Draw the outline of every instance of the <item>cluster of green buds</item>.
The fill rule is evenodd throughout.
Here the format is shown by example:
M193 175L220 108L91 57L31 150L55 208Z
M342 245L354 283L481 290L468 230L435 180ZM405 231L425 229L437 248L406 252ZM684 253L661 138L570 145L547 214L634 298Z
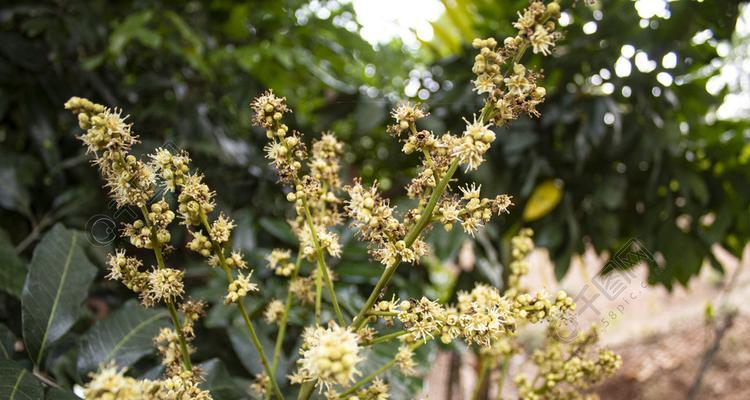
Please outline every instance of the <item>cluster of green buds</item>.
M521 399L530 400L584 399L588 396L585 391L610 376L622 365L620 356L607 349L594 349L598 339L597 326L593 326L570 343L562 343L555 340L553 336L549 338L543 347L534 351L531 359L536 368L536 375L532 380L524 373L516 374L515 381Z
M151 204L147 212L144 217L146 221L138 219L131 223L126 223L123 231L123 235L129 238L131 244L136 247L141 248L152 249L160 247L164 244L171 242L171 235L169 230L169 226L176 216L163 199L159 201Z
M390 398L388 385L384 381L379 378L375 378L370 385L365 388L355 392L354 394L348 397L348 400L387 400Z
M158 148L151 156L151 163L153 170L157 172L162 180L163 184L167 190L174 191L177 187L185 184L185 178L189 171L189 167L190 159L186 151L182 151L175 155L167 149L163 148Z

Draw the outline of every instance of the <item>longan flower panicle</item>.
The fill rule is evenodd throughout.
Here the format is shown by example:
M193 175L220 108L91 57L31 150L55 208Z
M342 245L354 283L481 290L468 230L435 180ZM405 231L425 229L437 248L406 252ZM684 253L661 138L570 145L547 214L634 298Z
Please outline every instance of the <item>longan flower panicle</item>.
M483 347L490 347L492 343L514 332L516 323L511 302L495 288L482 284L477 284L471 292L461 292L458 296L458 310L462 327L461 334L462 338L469 344L475 343Z
M423 296L421 299L405 300L400 303L398 318L408 332L407 341L427 341L432 339L442 328L446 321L446 308L437 302L429 299Z
M313 304L315 297L314 288L315 284L312 277L298 277L291 281L289 286L289 290L294 296L297 299L304 304Z
M389 240L393 237L402 237L405 233L405 227L398 221L394 215L395 208L390 206L390 201L379 195L377 181L368 189L363 186L360 179L355 179L354 184L344 188L349 198L345 203L345 212L352 221L352 226L363 240L373 243L381 243Z
M511 254L512 258L509 266L509 272L507 276L506 293L511 297L515 297L520 291L520 279L527 274L529 269L527 258L530 253L534 250L533 231L529 228L522 228L518 234L511 239Z
M154 268L148 273L147 280L148 284L146 289L140 293L141 303L147 307L152 307L161 302L168 303L174 303L182 297L184 292L184 287L183 280L184 272L180 270L172 268Z
M155 385L152 381L145 380L141 381L135 379L124 375L127 370L125 368L119 369L113 364L100 367L98 371L89 375L91 379L84 387L83 393L84 399L88 400L111 399L147 399L147 393L152 392Z
M170 191L175 191L177 187L185 184L185 177L189 170L190 159L188 154L185 150L180 151L176 154L165 148L157 148L154 153L150 155L152 168L159 176L164 187Z
M382 300L377 303L373 308L371 312L374 319L380 318L385 322L387 327L392 326L394 318L398 315L401 311L399 307L400 301L394 296L389 300Z
M428 115L428 114L421 105L414 105L409 102L401 102L395 107L391 113L391 116L396 120L396 124L388 126L388 132L398 137L403 132L409 130L414 127L416 121Z
M516 296L514 302L513 307L521 318L532 323L537 323L544 320L551 320L555 321L565 317L566 313L575 310L576 306L572 298L568 296L566 292L561 290L550 300L546 291L542 290L535 293L533 296L527 293L523 293Z
M181 187L180 193L178 197L178 210L182 219L182 223L187 226L199 226L201 223L201 214L206 215L214 210L215 204L214 199L215 193L205 184L203 175L198 173L189 173L184 176L184 183Z
M73 97L65 103L65 108L70 110L78 116L79 126L86 132L78 137L85 145L88 153L93 153L95 158L94 163L98 166L112 197L119 207L127 205L143 206L153 196L155 187L155 178L153 170L150 166L129 153L132 146L138 142L138 137L131 132L131 124L125 122L126 118L121 115L121 111L111 109L79 97Z
M108 254L107 263L109 267L109 272L106 276L107 279L114 280L118 280L124 284L127 288L137 293L144 291L148 286L148 273L140 271L143 264L138 258L126 256L125 250L121 249L117 249L114 254Z
M182 327L182 331L186 338L193 339L195 336L194 327L195 323L203 316L205 315L205 308L206 304L203 300L187 299L180 304L180 310L184 316Z
M169 243L171 239L171 235L169 230L169 226L175 218L175 214L170 208L168 202L161 200L153 203L148 207L143 208L148 211L144 217L146 221L138 219L132 223L125 223L122 231L123 235L129 238L131 244L136 247L151 249L157 248Z
M233 221L225 216L222 211L217 218L212 222L211 227L210 233L211 239L215 242L219 244L224 244L228 242L231 236L232 230L236 226Z
M287 277L291 276L296 267L295 263L291 261L291 250L285 249L274 249L265 257L268 262L268 267L277 275Z
M295 131L290 134L288 126L282 122L283 115L290 111L286 104L286 98L276 96L270 90L253 100L251 107L254 114L252 120L255 126L266 129L266 136L272 141L265 146L266 156L274 166L281 181L292 185L307 158L307 150L300 133Z
M265 321L269 324L274 324L278 322L281 318L285 310L285 306L283 302L277 299L274 299L267 305L264 311L264 317Z
M341 257L342 248L338 234L323 225L315 225L314 228L321 251L326 253L332 257ZM315 237L311 228L308 224L304 224L299 229L295 230L301 246L303 255L309 260L313 260L316 254Z
M191 250L198 253L202 256L207 258L211 256L212 252L212 244L208 237L200 231L189 231L193 238L188 243L187 247Z
M322 134L320 139L313 141L310 161L308 165L313 178L320 182L330 191L326 193L321 197L328 200L329 195L334 189L339 188L341 184L339 176L340 165L339 159L343 151L343 144L337 140L333 133L329 132Z
M224 300L225 304L235 303L242 300L249 292L257 292L259 289L257 284L249 282L252 275L252 270L247 274L238 273L236 278L228 284L228 290Z
M375 378L370 385L365 388L361 389L356 392L352 396L348 397L348 400L386 400L390 399L389 391L389 387L384 381L379 378Z
M417 371L416 368L416 364L414 360L414 351L408 345L402 344L399 348L397 353L395 357L396 364L400 371L406 376L411 376L416 375Z
M530 47L535 54L549 55L556 42L560 39L560 34L556 33L554 20L560 16L560 5L554 1L544 5L541 1L535 0L520 14L514 26L518 31L516 36L506 38L500 47L495 39L475 39L471 44L480 51L476 56L472 70L476 75L473 88L477 93L487 95L488 108L486 106L485 122L493 122L499 126L512 121L522 114L537 116L536 106L542 102L546 93L543 87L536 86L541 74L526 69L519 61L524 51Z
M489 149L491 144L495 139L495 133L489 128L492 124L485 124L481 119L477 120L475 115L473 123L464 119L467 125L461 138L461 143L454 150L455 154L460 160L461 164L466 166L467 171L476 169L484 160L484 155Z
M178 333L174 329L168 328L161 328L158 334L153 339L154 345L160 353L162 365L172 370L179 370L182 357L182 351L180 346ZM194 350L190 349L187 351L191 352Z
M406 226L394 216L394 208L390 207L389 200L381 197L377 190L377 183L367 190L357 178L352 186L348 186L344 188L349 198L345 203L345 212L351 219L351 226L355 229L358 236L368 242L370 255L376 260L385 265L391 265L397 260L411 263L415 263L428 252L428 246L422 239L416 239L411 246L407 246L405 241L406 231Z
M263 127L267 129L273 128L282 118L284 114L290 112L290 111L286 104L286 98L275 96L272 90L269 90L252 101L251 108L254 113L252 121L255 126Z
M100 104L96 104L85 98L71 97L65 104L65 108L77 115L80 128L87 132L78 137L87 147L87 152L93 153L98 157L106 157L111 154L99 154L104 152L127 153L134 144L138 143L138 137L131 132L132 125L125 122L127 117L121 117L121 111L108 108Z
M621 365L621 358L610 350L594 348L598 341L598 332L595 324L569 343L562 343L549 336L544 346L534 351L531 358L537 369L536 378L532 381L522 375L516 378L522 398L534 398L533 394L541 394L543 399L577 398L595 384L612 375Z
M249 386L250 391L260 396L265 397L268 393L268 389L270 385L270 378L265 372L261 372L255 376L255 378Z
M90 374L91 380L84 386L83 395L86 400L184 400L188 399L195 400L211 400L211 395L209 391L200 388L201 377L193 371L167 371L167 376L159 380L153 380L145 379L139 380L126 376L126 368L121 369L112 364L100 367L96 372Z
M361 360L357 334L347 327L341 327L332 322L327 328L319 327L307 327L303 334L303 344L300 350L301 358L297 361L299 368L293 380L303 382L318 379L327 389L334 385L347 386L359 373L357 365Z

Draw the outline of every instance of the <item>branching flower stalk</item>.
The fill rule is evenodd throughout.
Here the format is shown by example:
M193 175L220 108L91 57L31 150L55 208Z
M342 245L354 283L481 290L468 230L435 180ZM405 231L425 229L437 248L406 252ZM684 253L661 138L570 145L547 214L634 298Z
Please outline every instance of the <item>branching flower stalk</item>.
M193 324L203 311L203 302L183 298L184 290L183 271L167 266L163 254L171 239L168 228L176 215L164 200L153 201L157 185L155 175L150 165L130 154L131 147L138 142L138 137L131 132L131 125L126 122L120 111L111 109L84 99L73 97L64 106L77 115L80 128L86 131L79 138L94 157L94 163L99 169L118 207L136 206L141 210L144 219L125 224L122 233L134 247L153 250L158 265L145 272L142 268L143 263L140 259L126 255L125 250L119 249L108 257L109 271L108 278L118 280L139 295L142 304L149 308L163 302L168 308L174 329L163 328L154 341L162 357L166 377L162 380L132 382L123 376L125 371L112 366L101 366L85 390L86 399L108 398L113 393L131 393L133 398L155 399L182 398L210 399L209 393L199 388L200 374L194 369L190 360L191 348L187 342L194 336ZM185 317L181 322L178 314L176 303Z
M284 305L284 309L279 322L279 327L275 344L273 358L271 367L271 371L275 373L277 368L281 353L283 344L285 337L289 314L291 309L294 298L294 294L292 290L287 290L287 296ZM291 272L290 283L295 281L297 279L302 259L300 256L300 249L298 251L293 271Z
M183 332L182 324L179 319L176 309L172 301L167 301L166 303L173 325L178 336L183 365L184 369L187 371L192 371L192 364L190 359L187 341ZM166 266L162 252L163 244L161 244L154 233L152 233L152 241L155 245L153 249L158 266L159 269L166 269ZM146 225L154 231L153 226L150 221L148 215L149 213L145 206L140 207Z
M512 240L513 258L504 291L478 282L471 291L459 292L455 303L443 304L425 297L383 300L382 295L401 263L417 264L430 250L424 237L434 223L449 231L456 225L472 236L496 215L506 214L512 203L509 195L484 198L478 184L454 185L457 170L473 171L481 165L497 134L490 128L503 126L523 115L540 116L535 107L544 100L545 89L537 84L543 76L520 63L526 49L547 56L560 37L554 26L561 9L557 3L532 0L513 25L519 32L500 44L494 39L475 39L471 45L476 48L474 90L485 98L478 115L465 120L465 130L459 135L421 130L418 121L428 114L422 106L402 102L391 113L396 122L386 130L402 144L403 153L421 158L416 174L404 190L415 206L400 212L379 191L377 182L366 186L358 177L345 187L339 176L343 144L331 133L324 133L308 147L301 133L288 128L283 117L291 111L283 98L269 90L251 102L253 125L263 128L270 142L264 149L280 180L289 189L285 198L294 205L294 215L287 221L300 244L295 255L289 249L275 249L265 258L274 274L289 281L285 300L271 299L262 314L267 322L279 326L270 363L243 302L248 294L259 291L242 253L229 248L234 222L222 213L212 219L215 193L205 184L203 175L190 170L188 153L157 149L145 162L128 153L137 140L118 111L75 97L65 106L78 115L80 127L87 132L81 136L119 206L135 205L141 209L144 218L124 225L123 233L135 247L153 250L158 264L150 270L142 270L142 261L119 250L109 258L109 278L118 280L139 295L145 307L163 302L169 310L175 329L163 329L154 340L167 370L163 381L133 380L114 366L103 366L87 385L86 398L159 399L210 399L209 393L199 389L200 374L190 364L190 341L195 337L194 324L203 312L203 302L184 298L183 271L169 267L163 256L171 251L169 226L177 214L191 237L187 247L224 272L228 283L224 304L235 303L265 370L251 387L265 397L284 398L276 372L282 354L292 306L314 307L314 317L308 318L290 384L299 385L298 399L309 399L316 390L330 399L388 400L388 384L380 376L395 366L405 377L419 373L414 351L434 339L446 344L459 340L478 351L482 369L474 394L497 367L501 369L499 386L502 390L511 356L521 351L515 332L528 324L548 324L548 341L531 356L537 373L532 379L518 373L514 379L522 399L535 400L580 398L590 386L612 373L619 365L619 357L604 349L592 356L596 335L593 329L569 344L551 340L576 306L564 291L551 296L543 291L528 293L519 283L527 272L526 257L533 248L530 230L523 230ZM342 253L338 227L347 218L357 237L367 243L372 260L382 265L381 275L363 305L349 323L343 315L334 285L336 277L330 266ZM362 370L366 347L398 342L398 350L389 361L365 376ZM176 195L176 214L164 198L153 200L157 186ZM323 286L330 301L333 320L323 322ZM302 269L309 264L314 266L309 274Z
M237 305L253 344L258 354L267 376L270 376L269 383L275 396L279 399L283 399L284 397L279 388L275 376L275 369L271 367L266 356L259 338L246 310L242 299L235 301ZM235 277L227 262L223 247L213 239L216 237L212 230L205 213L202 209L200 212L200 218L203 228L207 233L213 250L214 256L218 258L218 263L225 272L227 280L230 285L235 281Z

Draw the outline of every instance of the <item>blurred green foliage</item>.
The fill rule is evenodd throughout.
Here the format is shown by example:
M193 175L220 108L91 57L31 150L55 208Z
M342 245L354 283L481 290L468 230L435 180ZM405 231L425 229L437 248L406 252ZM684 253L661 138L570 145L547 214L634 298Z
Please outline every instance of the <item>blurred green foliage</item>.
M117 2L97 1L21 1L0 7L0 322L3 344L21 335L21 290L36 244L58 222L79 231L87 254L97 266L117 242L102 244L92 231L99 215L122 223L130 218L109 204L99 178L76 139L77 125L61 104L74 94L124 109L144 142L140 152L166 145L187 149L218 195L219 206L237 221L236 246L246 252L267 287L248 307L257 317L269 299L283 295L284 285L262 268L264 253L274 246L295 246L284 220L289 207L263 155L264 133L250 128L248 102L269 86L288 99L294 111L293 127L312 135L332 129L349 145L344 173L378 181L398 203L415 164L384 131L389 111L409 83L431 108L425 128L458 132L479 102L471 90L472 37L512 35L509 23L527 1L444 0L445 14L432 24L435 36L416 52L405 51L398 40L374 48L360 37L351 5L325 2L330 14L321 19L306 1ZM539 244L549 249L560 277L566 273L571 257L590 243L597 250L614 252L631 237L639 240L668 267L651 279L670 287L676 282L685 284L706 259L720 269L709 248L716 242L737 253L750 235L747 121L717 121L707 118L723 99L706 93L706 81L716 73L717 43L731 39L739 10L736 2L668 2L671 18L640 19L631 1L617 0L590 9L581 4L568 11L572 20L554 57L532 61L546 71L547 98L540 120L523 119L500 131L486 166L476 176L486 194L511 193L517 203L509 216L499 219L477 238L477 268L457 275L445 265L461 252L464 236L459 230L430 232L436 256L423 261L424 268L403 269L391 285L402 298L429 294L448 300L466 283L480 278L499 284L506 239L522 225L535 228ZM172 257L187 268L190 291L213 305L199 332L196 358L209 373L207 384L233 399L243 392L250 373L261 370L250 345L234 327L238 316L220 301L225 289L222 278L179 250ZM46 351L44 370L65 388L83 380L91 355L86 346L100 331L108 332L130 293L105 279L101 268L77 323ZM362 246L344 231L346 257L333 266L342 284L336 287L355 309L382 270L369 262ZM614 66L627 44L656 62L653 72L641 73L630 56L630 76L617 76ZM158 374L143 345L130 363L135 374ZM291 315L291 326L301 326L309 315L301 308ZM675 82L667 87L655 80L657 72L668 72ZM397 387L403 395L419 388L419 382L407 381ZM675 52L675 69L662 68L662 56ZM279 366L286 373L296 354L284 354ZM713 37L698 44L692 38L708 29ZM20 365L29 365L23 353L10 352ZM598 29L585 35L582 26L593 21ZM289 346L299 337L292 327ZM262 334L270 341L272 329L266 327Z
M515 196L515 210L494 233L507 235L509 226L529 225L537 231L536 243L549 249L559 279L566 274L572 256L583 252L588 242L598 252L614 253L630 239L637 239L666 266L665 270L652 268L650 280L670 287L676 282L684 284L697 273L706 258L715 268L721 268L710 249L716 242L738 255L750 235L750 171L745 154L750 146L747 121L717 121L714 113L724 97L707 93L706 81L718 72L721 61L716 46L730 43L738 14L737 2L668 2L668 18L642 19L631 1L603 1L591 8L580 6L567 10L569 25L562 27L565 37L553 56L537 62L546 73L545 84L549 93L540 119L520 121L502 130L491 157L492 168L482 168L477 178L490 193L505 192ZM425 71L443 87L430 100L436 129L462 130L461 118L477 106L469 85L471 59L465 45L475 36L506 36L512 34L506 22L525 1L506 2L478 1L443 2L449 11L433 25L436 38L425 48L438 60ZM677 65L665 69L662 59L672 52ZM659 73L669 74L670 86L656 80ZM596 32L584 33L586 24Z

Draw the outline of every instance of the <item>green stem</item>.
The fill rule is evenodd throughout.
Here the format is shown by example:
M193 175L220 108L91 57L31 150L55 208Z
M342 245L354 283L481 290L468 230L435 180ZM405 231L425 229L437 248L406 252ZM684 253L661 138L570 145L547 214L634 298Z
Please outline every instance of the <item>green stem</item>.
M244 321L253 343L257 350L263 366L269 378L274 393L278 399L283 400L284 397L280 390L276 381L275 376L270 366L263 350L262 345L251 322L241 299L237 303Z
M486 378L489 367L489 363L486 357L480 357L480 368L476 382L474 388L472 392L471 400L479 400L483 385Z
M322 292L322 275L318 268L318 272L315 276L315 319L315 324L320 326L321 316ZM316 264L317 267L317 261Z
M399 330L401 331L398 331L387 334L374 338L370 341L364 344L367 345L374 345L386 342L404 335L408 333L408 332L404 330Z
M340 326L346 325L343 315L340 309L333 284L330 277L323 253L312 218L307 202L304 199L304 210L307 223L310 230L317 257L318 272L322 275L326 285Z
M178 336L183 365L184 370L188 371L192 371L192 365L186 339L185 338L177 312L173 303L168 301L167 305L171 318L177 332Z
M288 319L293 299L293 295L291 290L287 290L287 294L284 311L279 322L279 328L274 348L274 352L272 362L272 370L275 372L277 368L285 336ZM298 276L302 258L301 255L301 247L298 251L294 269L290 278L289 282L290 286Z
M377 370L356 383L348 389L339 395L339 398L345 398L355 392L363 386L368 383L387 370L393 366L397 362L395 357L387 363L382 366ZM410 346L411 351L413 351L420 347L424 343L420 341Z
M368 316L395 317L401 314L397 312L396 312L374 311L372 312L368 312L367 314Z
M248 315L244 306L243 299L239 299L236 303L244 320L247 330L251 337L254 346L259 355L261 362L270 381L270 383L275 395L278 399L283 400L284 398L279 388L275 378L275 374L269 364L262 346L252 323ZM204 212L201 210L200 215L201 222L212 245L213 250L215 254L219 259L220 264L225 273L228 282L231 283L234 279L233 273L227 264L223 249L213 238L211 234L211 227Z
M509 354L504 357L499 379L497 389L496 400L502 400L502 392L504 384L505 378L506 378L509 367L510 356Z
M186 339L183 332L181 323L178 316L177 311L172 301L167 301L166 303L172 319L173 325L177 334L182 358L183 369L186 371L192 371L192 364L190 358L189 350ZM156 237L156 234L153 230L153 226L148 216L148 211L145 205L140 207L145 222L148 227L152 228L151 240L154 245L153 249L159 270L167 267L162 252L162 245Z
M411 246L431 221L434 209L453 175L457 170L459 163L459 159L454 159L445 175L439 182L432 194L427 205L420 216L419 220L409 231L405 239L405 243L407 247ZM366 321L366 313L370 311L379 297L381 292L393 275L401 262L401 258L398 256L393 264L387 266L364 305L354 319L352 325L356 331L360 329Z

